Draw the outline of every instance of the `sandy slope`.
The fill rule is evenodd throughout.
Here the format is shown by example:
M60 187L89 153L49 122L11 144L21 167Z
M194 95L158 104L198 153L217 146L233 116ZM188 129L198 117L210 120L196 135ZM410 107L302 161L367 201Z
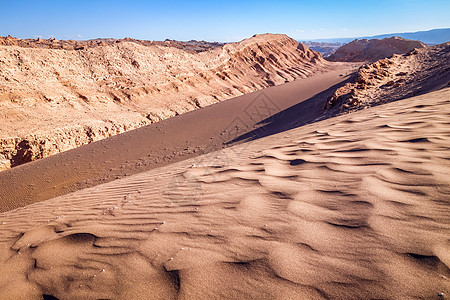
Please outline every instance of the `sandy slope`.
M334 91L338 85L348 79L348 76L339 76L352 73L357 66L346 63L334 63L326 72L286 84L265 89L261 91L238 97L150 125L107 139L13 168L0 173L0 212L58 196L83 188L92 186L184 159L217 150L227 146L229 141L253 131L261 126L260 122L278 112L294 106L294 113L289 117L298 121L301 114L303 124L310 122L320 115L326 100ZM287 115L276 118L284 123L288 121Z
M277 134L98 186L0 214L0 296L5 299L21 298L38 299L44 294L63 299L169 299L173 298L186 299L368 299L446 299L450 291L450 215L449 210L450 174L450 88L371 108Z

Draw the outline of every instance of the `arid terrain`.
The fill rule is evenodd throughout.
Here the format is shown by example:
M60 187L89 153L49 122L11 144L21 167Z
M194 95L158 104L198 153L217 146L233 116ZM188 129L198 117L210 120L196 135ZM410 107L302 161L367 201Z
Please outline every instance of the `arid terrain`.
M48 199L59 195L158 167L191 157L211 152L244 141L234 139L248 135L254 136L255 130L257 135L269 133L270 130L257 131L269 117L286 109L295 108L291 112L275 119L284 123L291 121L306 123L313 121L322 114L327 98L331 96L338 86L342 86L359 65L336 63L326 72L316 74L310 77L234 98L136 129L111 138L99 141L41 159L0 172L0 195L1 211Z
M74 47L60 49L51 45L71 43L51 40L28 41L3 38L4 47L0 45L0 154L0 170L77 147L97 140L162 120L230 98L304 77L324 68L328 64L320 55L287 36L266 34L255 36L237 43L222 45L208 44L198 51L193 51L195 43L163 42L148 42L129 39L80 42Z
M354 57L365 57L363 62L346 56L334 63L285 35L266 34L230 44L167 41L159 42L103 39L80 42L48 40L18 40L11 37L0 39L0 129L4 171L0 172L0 299L449 299L450 288L450 43L427 47L394 38L392 44L402 44L396 55L385 51L378 61L372 54L391 39L369 43L369 48L356 48Z
M356 112L287 131L200 157L191 159L4 213L0 215L0 296L5 299L41 299L43 294L61 299L365 299L441 299L450 293L450 248L449 179L450 165L449 138L450 88L440 91Z

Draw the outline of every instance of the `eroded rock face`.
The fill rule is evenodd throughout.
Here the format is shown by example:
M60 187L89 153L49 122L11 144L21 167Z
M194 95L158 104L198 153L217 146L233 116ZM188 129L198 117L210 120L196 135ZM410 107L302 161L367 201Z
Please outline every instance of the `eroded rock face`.
M341 47L333 54L327 58L327 60L337 62L366 62L364 61L372 62L392 56L394 54L403 54L415 49L426 48L425 44L419 41L408 40L398 37L392 37L379 40L380 39L365 39L359 40L357 39Z
M70 149L97 140L237 96L275 85L306 77L317 70L324 68L328 64L318 53L284 35L265 34L255 36L237 43L223 45L191 41L188 48L184 43L169 41L156 43L126 39L116 42L108 40L83 44L79 47L53 49L53 44L73 44L69 41L40 40L24 45L25 41L8 37L0 40L0 76L0 170L8 167ZM18 145L26 140L30 148L26 149Z
M416 49L402 55L396 55L368 64L362 66L349 83L338 89L328 100L324 109L335 112L344 112L393 101L431 91L450 85L450 43L446 43L428 48Z

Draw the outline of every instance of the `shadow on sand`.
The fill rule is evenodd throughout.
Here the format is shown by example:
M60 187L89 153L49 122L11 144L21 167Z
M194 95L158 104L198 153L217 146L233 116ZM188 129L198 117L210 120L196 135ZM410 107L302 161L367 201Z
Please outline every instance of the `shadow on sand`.
M344 81L331 87L324 91L319 93L308 99L275 114L257 123L258 128L248 132L228 141L226 145L231 146L238 143L254 140L306 125L315 122L317 118L321 117L328 118L324 107L328 97L330 97L337 89L350 81L350 78Z

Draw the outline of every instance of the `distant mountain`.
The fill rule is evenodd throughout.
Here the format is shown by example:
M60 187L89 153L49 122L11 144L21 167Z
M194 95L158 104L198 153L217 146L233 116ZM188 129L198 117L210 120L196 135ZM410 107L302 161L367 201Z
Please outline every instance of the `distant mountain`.
M319 39L312 40L310 41L316 42L339 43L348 43L355 39L381 39L396 36L407 39L418 40L426 44L431 45L439 44L444 43L450 41L450 28L446 28L442 29L435 29L427 31L410 32L402 33L395 33L361 37L345 38Z
M379 35L371 37L372 38L381 39L394 36L398 36L407 39L414 40L418 40L426 44L441 44L450 41L450 27L445 29L435 29L427 31L410 32L404 33L399 33L387 34Z
M326 59L330 61L353 62L361 62L368 61L372 62L381 59L392 56L394 54L401 54L406 53L414 49L423 48L427 47L425 44L419 41L400 38L400 37L395 36L381 39L357 39L341 47L333 54Z
M319 42L303 41L300 43L302 43L311 49L320 53L323 57L327 57L331 55L338 49L346 43L333 43Z

